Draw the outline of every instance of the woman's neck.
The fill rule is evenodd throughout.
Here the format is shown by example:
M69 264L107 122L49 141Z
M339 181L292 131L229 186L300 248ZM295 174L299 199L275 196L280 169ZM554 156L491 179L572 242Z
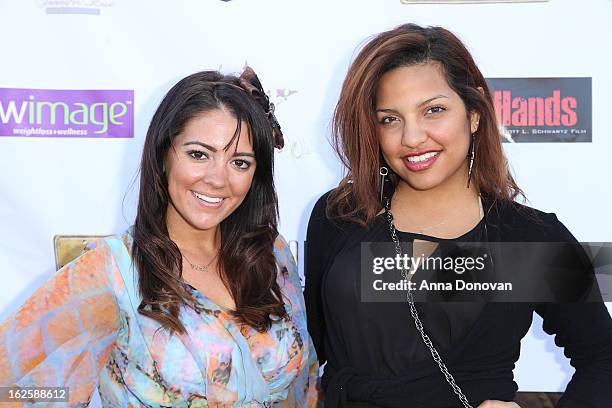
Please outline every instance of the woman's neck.
M216 253L220 245L220 226L205 230L200 230L187 223L180 215L173 211L169 211L166 215L166 223L170 239L175 242L181 251L185 251L189 254L205 254Z
M415 190L402 181L400 181L393 196L392 206L397 207L402 210L408 210L431 214L440 213L444 213L448 211L455 211L470 205L477 201L479 195L475 188L468 188L464 185L445 186L444 188L435 188L428 190Z
M443 238L453 238L462 235L473 228L481 220L480 202L478 192L473 187L468 189L465 184L461 186L457 184L455 188L439 188L423 191L413 189L401 181L393 196L391 207L396 227L401 231L412 232Z

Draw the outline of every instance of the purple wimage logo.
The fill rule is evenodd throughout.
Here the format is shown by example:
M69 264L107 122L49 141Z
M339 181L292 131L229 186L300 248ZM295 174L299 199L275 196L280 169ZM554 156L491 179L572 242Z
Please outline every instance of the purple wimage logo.
M25 137L78 137L101 138L134 138L134 90L53 90L10 88L0 88L0 136Z

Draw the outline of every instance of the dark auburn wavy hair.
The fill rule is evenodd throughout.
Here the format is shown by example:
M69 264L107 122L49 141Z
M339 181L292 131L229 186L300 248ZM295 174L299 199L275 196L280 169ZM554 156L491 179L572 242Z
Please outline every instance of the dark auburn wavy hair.
M216 109L226 109L237 119L237 129L226 149L237 142L242 124L247 124L257 163L251 187L241 205L220 224L221 244L219 256L219 266L221 278L234 300L237 309L232 314L241 322L262 331L269 329L272 322L270 315L285 318L286 314L280 289L276 280L276 261L272 250L277 235L278 203L273 181L274 151L271 126L262 106L240 86L239 79L234 76L226 76L214 71L204 71L186 77L170 89L155 112L146 136L140 169L140 191L136 218L133 231L132 257L138 272L140 292L143 300L139 308L140 313L154 319L171 332L185 333L185 328L178 317L181 304L194 306L195 301L182 279L182 255L177 246L169 237L165 216L170 199L163 163L176 137L194 116Z
M384 74L396 68L430 62L439 64L448 84L462 99L468 113L476 112L480 113L479 127L475 135L475 156L472 183L480 193L494 199L512 201L519 195L525 196L509 172L508 164L503 152L500 133L496 121L493 101L487 83L464 44L451 32L441 27L423 27L413 24L406 24L377 35L364 46L349 68L334 115L332 124L333 142L337 153L347 172L336 189L329 196L327 210L328 217L336 217L363 225L371 222L382 207L379 199L380 183L379 169L383 161L375 127L375 100L378 83ZM394 186L399 182L394 174L391 179Z

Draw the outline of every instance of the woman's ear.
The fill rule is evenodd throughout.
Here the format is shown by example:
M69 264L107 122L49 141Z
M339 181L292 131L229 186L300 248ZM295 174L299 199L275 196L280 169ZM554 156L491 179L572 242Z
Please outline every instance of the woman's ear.
M473 111L470 115L470 125L471 133L473 134L477 131L479 127L480 113L476 111ZM484 88L479 86L477 88L480 93L484 95Z
M473 111L470 115L470 133L473 134L477 131L479 127L480 113L476 111Z

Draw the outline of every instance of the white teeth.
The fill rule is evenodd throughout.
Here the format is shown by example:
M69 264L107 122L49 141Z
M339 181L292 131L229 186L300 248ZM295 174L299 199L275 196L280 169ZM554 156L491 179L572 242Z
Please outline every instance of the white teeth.
M194 192L193 191L194 196L201 200L202 200L209 203L219 203L225 199L223 198L219 198L209 197L205 195Z
M407 158L409 162L414 163L421 162L429 159L439 154L439 152L430 152L417 156L411 156Z

